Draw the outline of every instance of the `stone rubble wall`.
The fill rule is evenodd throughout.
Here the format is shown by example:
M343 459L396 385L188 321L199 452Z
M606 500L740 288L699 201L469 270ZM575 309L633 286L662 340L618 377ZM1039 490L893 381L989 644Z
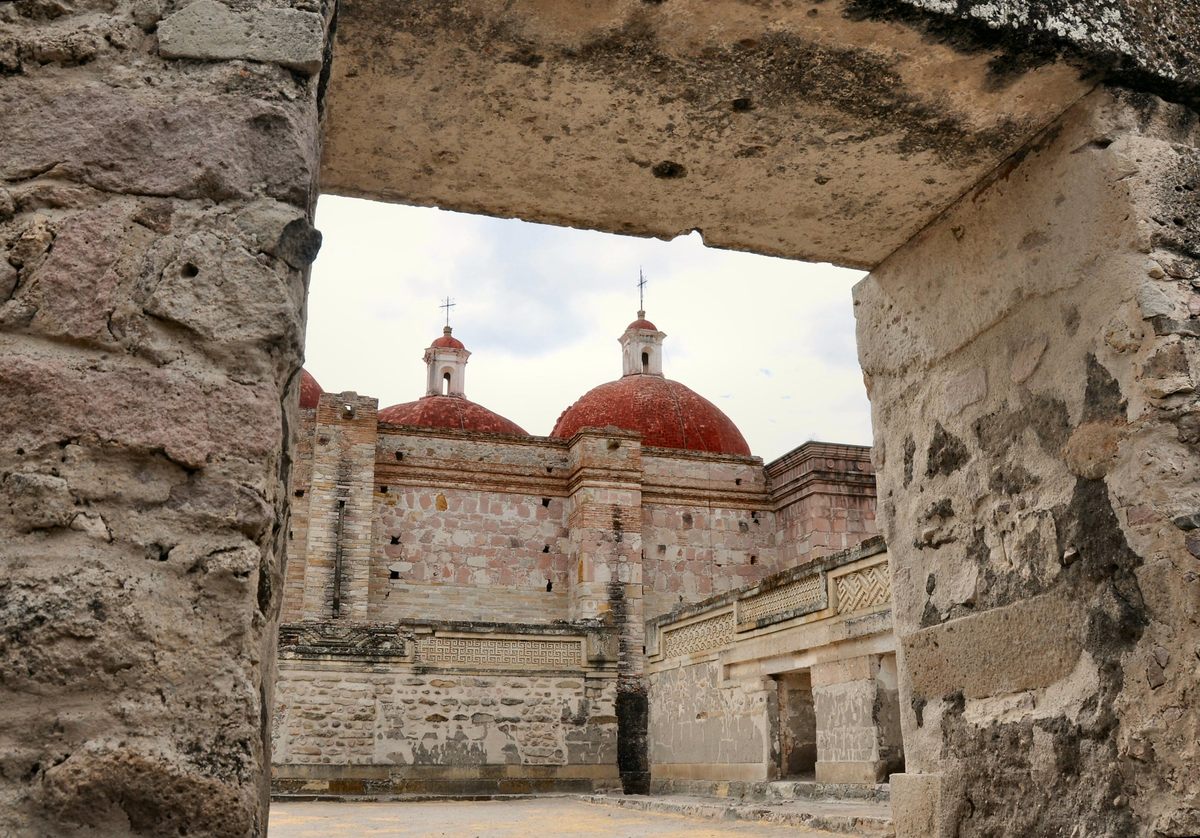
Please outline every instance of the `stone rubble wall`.
M1197 678L1200 468L1196 383L1200 370L1200 120L1195 113L1142 94L1099 89L856 287L860 353L873 406L881 515L889 544L901 665L900 694L908 772L892 785L899 836L1000 834L1189 835L1200 832Z
M470 674L448 672L437 674L326 671L288 666L282 670L277 692L288 701L277 720L274 760L278 766L379 764L401 766L572 765L615 763L615 726L613 682L566 675Z
M617 679L604 632L560 626L538 632L527 627L452 623L377 624L369 627L307 622L284 626L273 730L275 791L294 794L508 793L557 790L589 791L617 784Z
M143 834L265 835L275 623L280 604L291 439L295 426L307 275L321 238L310 226L316 193L321 83L329 6L309 0L263 4L261 14L225 9L205 28L178 25L189 13L173 0L34 0L0 4L0 439L0 697L0 835ZM233 28L246 37L231 46L223 37Z

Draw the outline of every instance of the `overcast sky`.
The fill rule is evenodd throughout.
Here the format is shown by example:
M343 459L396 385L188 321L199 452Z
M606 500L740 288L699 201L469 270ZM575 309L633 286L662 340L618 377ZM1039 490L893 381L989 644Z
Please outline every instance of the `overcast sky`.
M754 453L769 461L808 440L871 444L869 409L856 356L850 289L862 272L706 248L697 234L665 242L323 195L315 218L325 240L312 272L305 366L327 391L351 390L378 398L381 407L421 397L426 383L422 353L444 326L440 300L448 295L457 303L450 315L454 333L472 353L466 373L466 396L539 435L547 435L561 412L591 387L621 376L620 335L636 315L638 267L646 273L646 314L664 333L664 373L714 402L738 425Z

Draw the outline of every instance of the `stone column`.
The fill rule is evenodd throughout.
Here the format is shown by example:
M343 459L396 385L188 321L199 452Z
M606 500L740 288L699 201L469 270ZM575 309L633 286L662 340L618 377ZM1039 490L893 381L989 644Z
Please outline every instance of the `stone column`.
M375 512L375 466L378 432L378 400L348 392L337 394L322 393L317 407L308 506L307 548L303 557L305 562L303 619L368 623L371 558Z
M881 668L882 658L876 654L814 665L811 670L812 691L816 718L816 778L818 782L869 784L886 782L890 773L902 766L902 752L898 747L896 731L898 713L894 669Z
M605 430L583 429L570 442L568 517L574 571L571 582L571 615L573 619L596 619L617 637L618 691L616 702L618 722L618 764L625 793L649 793L649 768L647 748L648 705L644 663L645 634L642 591L641 530L641 451L639 435L611 429Z
M873 407L880 502L892 568L907 773L893 778L892 794L899 836L1003 834L1180 835L1200 832L1196 678L1200 592L1200 418L1194 385L1200 370L1200 149L1196 113L1148 96L1098 89L883 264L855 290L860 352Z
M320 242L310 223L317 179L319 74L325 53L326 21L321 12L245 3L236 12L211 0L174 4L145 0L98 3L6 3L0 13L0 483L0 835L265 834L269 771L268 738L292 428L296 410L307 270Z

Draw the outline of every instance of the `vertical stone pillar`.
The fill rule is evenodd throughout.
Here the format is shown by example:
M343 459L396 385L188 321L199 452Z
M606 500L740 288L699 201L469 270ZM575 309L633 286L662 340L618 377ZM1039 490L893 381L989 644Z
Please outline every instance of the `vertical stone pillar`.
M898 702L893 668L882 667L881 656L869 655L834 662L814 665L811 670L812 691L816 720L816 778L818 782L871 784L886 782L890 773L902 767L903 755L898 742Z
M1002 834L1179 835L1199 832L1196 673L1200 579L1200 418L1194 385L1200 370L1200 134L1195 113L1145 95L1096 90L1050 129L873 272L855 291L860 353L873 406L880 502L892 568L907 773L894 778L892 793L899 836Z
M318 98L327 34L324 14L272 4L122 2L4 4L0 84L0 518L0 835L265 834L275 627L287 517L286 491L303 335L307 270L320 243L311 221L319 162Z
M616 702L618 722L618 764L625 793L649 793L649 766L647 749L648 703L644 664L645 635L642 590L641 526L641 451L639 435L615 430L583 429L570 442L568 517L574 571L571 582L571 618L600 620L616 636L618 660L618 692Z
M303 618L365 623L369 621L370 562L374 520L374 476L378 431L378 400L348 392L337 394L323 393L317 406L308 505L308 538L305 560Z

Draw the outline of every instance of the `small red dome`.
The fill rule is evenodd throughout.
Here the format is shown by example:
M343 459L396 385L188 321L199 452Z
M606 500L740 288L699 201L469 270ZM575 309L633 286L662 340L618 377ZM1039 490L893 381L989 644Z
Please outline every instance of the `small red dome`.
M626 330L627 331L641 329L654 331L658 331L657 327L651 322L644 318L640 318L630 323Z
M716 406L681 383L657 376L658 375L630 375L595 387L562 413L551 433L552 437L569 438L582 428L612 426L641 433L643 445L749 456L751 452L743 436L731 420Z
M451 336L451 327L444 327L443 336L434 340L431 345L433 347L442 348L465 349L465 345L457 339Z
M301 369L300 394L300 407L304 409L312 409L318 406L319 397L324 391L314 377L307 370Z
M461 397L436 395L422 398L416 401L394 405L380 410L377 415L379 421L394 424L526 436L530 435L513 422L473 402Z

